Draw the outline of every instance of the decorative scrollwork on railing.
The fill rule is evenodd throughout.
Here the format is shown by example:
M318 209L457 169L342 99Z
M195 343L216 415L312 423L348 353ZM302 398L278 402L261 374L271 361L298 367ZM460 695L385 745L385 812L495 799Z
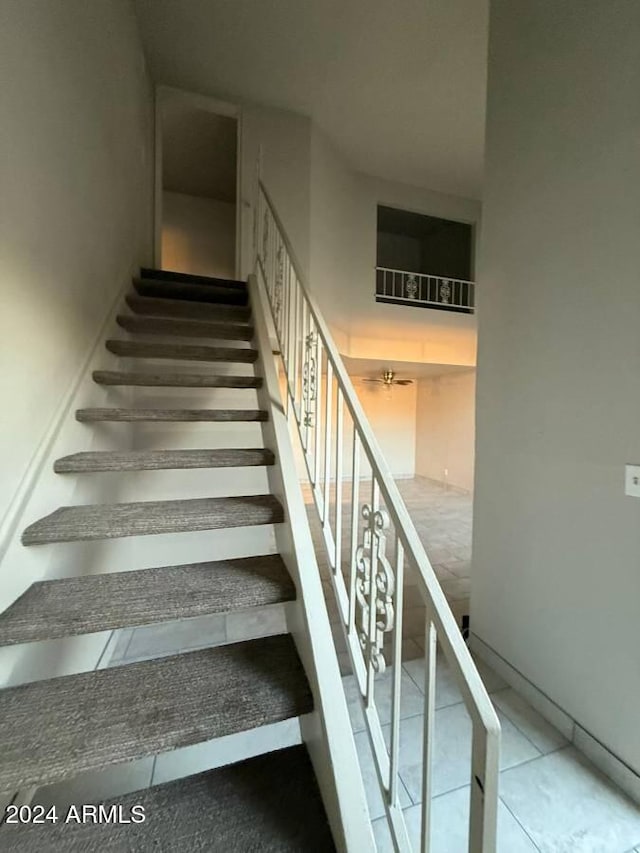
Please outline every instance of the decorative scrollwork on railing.
M303 398L305 410L303 418L303 422L306 427L314 427L314 422L315 405L317 390L316 359L315 360L314 349L316 345L316 337L312 331L305 337L305 351L303 369Z
M407 298L412 299L416 299L418 291L418 284L417 279L415 274L409 274L406 281L405 285L405 289Z
M439 285L439 301L444 304L449 304L451 300L451 284L449 279L442 279Z
M274 285L273 302L272 306L276 328L280 334L281 328L281 316L283 304L284 268L284 245L280 242L276 255L276 272Z
M269 213L267 209L265 209L263 222L262 259L263 264L266 268L268 253L269 225Z
M389 519L386 511L379 509L374 512L369 504L365 504L361 511L365 524L362 544L356 549L356 605L355 622L360 645L366 664L371 663L375 672L380 673L385 672L386 664L383 653L384 634L393 629L395 620L393 598L395 590L395 578L390 564L385 555L386 543L385 531L389 525ZM374 617L372 621L371 607L374 607Z

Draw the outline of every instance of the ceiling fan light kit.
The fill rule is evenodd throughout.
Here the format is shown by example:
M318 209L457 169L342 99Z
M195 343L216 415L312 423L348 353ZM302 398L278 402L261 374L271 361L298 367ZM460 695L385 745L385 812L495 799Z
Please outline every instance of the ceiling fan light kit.
M414 380L408 379L396 379L394 370L389 369L382 371L382 378L364 378L362 382L382 384L388 387L390 387L394 385L405 386L412 384Z

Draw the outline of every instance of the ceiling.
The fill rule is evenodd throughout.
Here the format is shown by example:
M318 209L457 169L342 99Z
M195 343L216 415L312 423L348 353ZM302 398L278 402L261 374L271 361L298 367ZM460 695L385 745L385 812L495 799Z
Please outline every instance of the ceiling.
M162 114L163 190L210 198L226 202L235 202L236 178L237 119L193 108L179 99L167 99L163 105Z
M476 369L467 365L453 365L429 363L396 361L362 358L354 358L343 356L343 360L350 376L354 378L381 378L384 371L390 369L394 370L396 379L417 379L470 371Z
M486 82L487 0L251 0L135 0L141 32L154 81L231 100L260 102L310 116L328 135L357 170L389 179L474 198L481 196Z

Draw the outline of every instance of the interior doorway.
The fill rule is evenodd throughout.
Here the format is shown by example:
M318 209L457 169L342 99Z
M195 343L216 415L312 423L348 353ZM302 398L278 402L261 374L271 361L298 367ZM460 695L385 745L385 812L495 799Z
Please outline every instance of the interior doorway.
M238 214L239 160L239 116L236 106L209 98L162 87L158 93L156 120L156 261L163 269L198 275L233 279L238 277L239 241Z

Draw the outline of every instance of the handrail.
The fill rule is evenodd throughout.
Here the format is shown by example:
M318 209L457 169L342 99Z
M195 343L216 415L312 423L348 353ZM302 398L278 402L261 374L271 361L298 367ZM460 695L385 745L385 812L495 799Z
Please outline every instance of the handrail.
M429 850L431 770L433 739L436 638L456 678L473 725L469 850L475 853L491 853L495 850L500 723L420 540L325 321L275 207L263 183L258 179L256 189L254 233L256 266L268 296L285 372L287 411L296 423L323 534L339 611L361 697L387 817L396 850L412 850L398 797L403 580L405 560L414 568L426 607L425 646L425 728L423 768L421 850ZM375 675L385 670L384 634L393 635L393 663L391 746L387 752L375 702ZM345 579L342 554L342 504L345 414L352 427L350 553ZM370 469L371 499L361 507L359 500L363 456ZM393 569L385 552L389 527L395 535ZM331 482L334 486L334 526L331 520Z

